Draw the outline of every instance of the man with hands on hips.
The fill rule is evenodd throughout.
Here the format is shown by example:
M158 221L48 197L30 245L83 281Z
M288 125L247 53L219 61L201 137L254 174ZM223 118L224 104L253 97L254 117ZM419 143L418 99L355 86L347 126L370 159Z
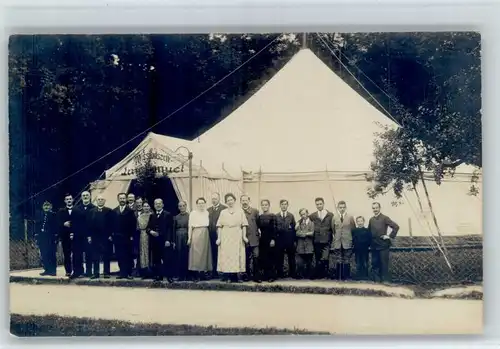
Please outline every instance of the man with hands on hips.
M395 238L399 230L399 226L387 216L381 213L381 208L380 203L376 202L372 204L372 208L374 215L369 221L368 228L372 235L371 250L372 248L372 269L374 272L375 281L386 282L390 281L389 268L389 260L390 248L392 243L391 240ZM388 233L388 228L390 228L392 232Z

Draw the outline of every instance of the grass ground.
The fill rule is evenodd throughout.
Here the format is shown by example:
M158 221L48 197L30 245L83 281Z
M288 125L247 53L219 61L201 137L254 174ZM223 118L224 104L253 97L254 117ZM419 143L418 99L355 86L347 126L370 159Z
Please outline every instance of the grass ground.
M308 335L329 334L321 332L312 332L301 330L291 330L271 328L232 328L208 327L188 325L136 324L124 321L93 319L87 318L65 317L54 315L41 316L12 314L10 324L10 330L13 335L21 337L39 337L48 336L52 337L63 336L183 336L242 335Z

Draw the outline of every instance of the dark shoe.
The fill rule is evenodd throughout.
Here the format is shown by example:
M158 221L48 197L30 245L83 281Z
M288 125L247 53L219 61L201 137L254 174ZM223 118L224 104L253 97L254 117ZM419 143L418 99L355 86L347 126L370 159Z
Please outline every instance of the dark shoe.
M133 276L130 275L125 277L127 280L133 280L134 279Z
M254 279L253 282L257 283L261 283L262 281L259 279Z
M175 281L171 278L167 278L167 282L169 283L173 283Z
M102 277L104 277L104 279L109 279L110 277L110 275L106 274Z
M85 277L89 278L93 275L89 273L85 273L84 276Z
M117 275L117 279L121 280L126 278L126 276L119 275L118 277Z
M98 275L94 275L90 276L90 279L98 279L101 277Z
M66 273L65 276L67 277L69 277L73 274L69 273Z
M72 274L70 277L70 279L74 279L81 278L81 275L77 274Z
M38 274L41 276L48 276L48 273L46 271L44 271Z

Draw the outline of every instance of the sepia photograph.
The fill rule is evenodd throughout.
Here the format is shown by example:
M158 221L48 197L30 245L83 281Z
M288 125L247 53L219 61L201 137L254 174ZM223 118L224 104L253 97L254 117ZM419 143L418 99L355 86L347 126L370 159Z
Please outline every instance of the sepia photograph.
M9 187L10 331L17 337L107 336L358 335L438 335L481 334L483 330L483 244L481 82L481 33L464 32L337 32L86 35L14 35L9 37Z

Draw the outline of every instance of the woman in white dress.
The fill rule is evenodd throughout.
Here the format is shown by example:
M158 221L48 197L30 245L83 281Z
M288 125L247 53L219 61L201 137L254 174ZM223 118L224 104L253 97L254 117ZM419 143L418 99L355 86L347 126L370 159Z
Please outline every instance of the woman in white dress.
M218 264L217 268L218 272L224 273L224 277L225 281L238 282L238 273L244 273L246 269L246 264L245 245L248 241L246 234L248 223L243 210L235 207L236 199L234 195L230 193L225 195L225 202L228 207L222 211L217 223L217 230L218 260Z
M188 234L189 256L188 269L194 274L193 277L194 281L198 281L205 273L212 270L212 259L209 235L208 227L209 225L209 215L206 209L206 200L203 198L198 198L196 202L198 208L189 214L188 229Z

